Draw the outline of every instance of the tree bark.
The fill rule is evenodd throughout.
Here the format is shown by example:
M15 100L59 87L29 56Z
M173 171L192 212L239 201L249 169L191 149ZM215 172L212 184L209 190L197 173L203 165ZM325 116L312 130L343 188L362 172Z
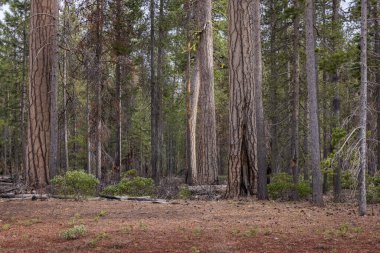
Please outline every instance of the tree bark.
M117 108L117 140L116 152L115 165L115 173L114 178L117 183L121 177L122 143L122 102L121 97L122 99L121 68L121 61L122 56L118 51L116 54L115 77L116 94ZM115 30L115 43L121 43L122 39L122 14L123 8L121 0L116 0L115 13L116 11L114 28Z
M54 71L56 58L56 34L58 15L58 6L56 1L48 0L36 0L31 2L30 34L29 49L30 58L29 63L29 111L28 134L27 155L26 178L28 186L38 189L44 187L49 184L50 176L56 172L56 145L55 126L56 109L54 104L56 97L55 83L56 79Z
M96 174L98 179L102 181L102 101L103 79L101 63L101 59L103 50L103 25L104 27L103 7L104 3L103 0L97 0L96 5L97 20L96 25L96 32L95 61L95 65L97 69L96 78Z
M199 129L198 137L199 142L198 149L198 183L205 184L213 184L217 183L218 170L216 142L216 121L215 112L214 89L214 78L213 55L213 40L212 17L212 1L210 0L198 1L197 11L198 27L200 29L199 36L200 36L198 48L199 54L199 59L200 83L199 114Z
M293 182L296 186L299 182L299 119L300 89L300 26L300 18L299 14L295 14L293 21L293 57L292 90L292 98L291 133L291 141L290 156L291 158L290 165L293 177ZM300 7L299 0L294 0L294 8L298 11ZM295 190L293 194L293 199L298 199L298 195Z
M259 200L264 200L268 199L267 184L267 173L266 150L265 125L264 109L263 106L262 81L262 63L261 42L260 5L260 1L253 1L251 8L252 16L253 42L254 48L254 52L253 56L254 64L255 89L256 113L257 141L257 155L258 177L258 183L257 196Z
M65 170L66 172L69 168L69 164L68 137L68 126L67 105L68 101L67 96L67 84L68 72L67 74L68 65L67 52L68 51L64 50L63 61L63 116L64 139L64 156L65 164L64 162ZM66 0L64 3L63 24L63 43L66 48L67 42L68 30L67 25L68 27L68 21L67 17L68 13L68 4Z
M323 205L322 188L322 176L320 168L320 151L319 128L318 112L317 91L317 71L315 51L314 17L314 1L310 0L306 0L305 21L306 43L306 69L307 73L308 95L309 117L309 128L310 139L309 137L310 164L312 171L312 199L313 203L320 206Z
M367 140L366 136L367 126L367 86L368 82L367 77L367 35L368 31L367 24L367 0L361 0L361 52L360 58L361 64L361 79L360 102L360 132L359 136L360 140L360 159L358 180L359 182L359 215L363 216L366 215L367 204L366 203L366 179L367 153Z
M339 85L339 74L336 69L332 78L333 84L335 87L335 94L334 98L332 102L333 106L333 113L334 121L333 128L340 127L340 97L338 83ZM338 45L336 37L341 34L341 29L339 13L340 5L341 0L333 0L333 4L332 27L332 35L333 33L332 46L333 50L335 51ZM336 158L338 162L337 166L334 166L333 183L334 201L340 201L341 187L341 159L338 153L337 158Z
M230 128L229 132L230 138L229 170L228 175L227 197L251 196L254 192L257 168L256 108L255 93L255 69L254 64L255 45L253 39L253 33L259 31L254 31L250 17L250 13L252 1L246 0L239 1L229 0L229 55L230 103L230 117L229 115Z
M373 6L373 11L374 15L373 20L374 20L375 42L375 56L377 60L378 64L377 66L377 70L375 70L375 80L377 87L376 85L377 101L376 100L377 108L377 138L378 142L377 147L377 171L380 171L380 64L380 37L379 12L380 11L378 6L379 4L375 2ZM375 175L375 170L371 174Z
M279 154L278 131L278 123L279 123L277 110L278 104L278 100L277 96L278 88L277 81L278 83L278 75L277 56L276 50L277 26L277 22L278 18L276 14L276 1L272 0L270 3L270 11L271 15L270 20L270 57L270 65L271 63L270 72L270 89L269 93L271 101L271 108L274 108L270 111L270 115L271 129L270 127L271 135L271 169L275 175L280 172L279 161L280 159ZM262 146L258 144L258 148Z
M197 117L198 111L198 106L200 87L200 75L199 64L200 52L201 51L197 50L194 57L194 61L192 70L191 71L192 43L192 26L191 21L192 17L196 11L196 8L191 0L186 2L187 6L187 10L188 42L188 52L187 75L186 91L187 103L187 164L188 176L190 184L196 184L198 179L197 161L196 142Z
M152 151L151 157L152 177L157 185L159 182L159 131L158 133L159 127L159 110L158 87L156 82L155 67L155 6L155 0L150 0L150 20L151 24L150 31L150 74L151 96L151 153Z
M164 70L164 40L165 36L164 21L164 6L165 2L164 0L160 0L159 5L159 16L158 39L159 42L157 46L158 47L157 58L157 86L158 84L157 92L158 106L159 104L158 113L158 127L157 132L159 140L158 139L159 150L157 160L158 158L158 167L163 171L163 141L164 141L163 137L164 117L163 98L164 74L163 76Z

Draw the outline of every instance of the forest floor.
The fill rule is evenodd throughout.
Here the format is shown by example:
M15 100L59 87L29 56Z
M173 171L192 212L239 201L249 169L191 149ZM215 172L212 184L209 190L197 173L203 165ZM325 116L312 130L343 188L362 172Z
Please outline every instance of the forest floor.
M9 201L0 199L0 252L187 252L191 253L202 252L331 252L380 252L380 205L369 205L369 215L365 217L358 217L356 205L328 203L324 208L315 207L306 202L298 203L259 202L250 200L242 201L179 201L169 204L160 204L124 201L96 200L80 201L58 200L52 199L44 201ZM76 224L84 224L86 231L85 236L75 240L65 240L61 234Z

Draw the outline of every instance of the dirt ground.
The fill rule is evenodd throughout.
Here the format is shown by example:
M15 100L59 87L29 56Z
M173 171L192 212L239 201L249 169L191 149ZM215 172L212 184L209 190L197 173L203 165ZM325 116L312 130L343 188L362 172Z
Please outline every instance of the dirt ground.
M50 200L43 201L12 201L0 200L0 252L187 252L191 253L202 252L328 252L380 252L380 205L369 206L369 215L365 217L358 217L356 205L344 204L328 204L323 208L314 207L307 203L291 203L259 202L250 200L242 201L180 201L170 204L159 204L124 201L92 200L78 202L66 200ZM75 240L65 240L61 234L75 225L84 224L86 231L85 236Z

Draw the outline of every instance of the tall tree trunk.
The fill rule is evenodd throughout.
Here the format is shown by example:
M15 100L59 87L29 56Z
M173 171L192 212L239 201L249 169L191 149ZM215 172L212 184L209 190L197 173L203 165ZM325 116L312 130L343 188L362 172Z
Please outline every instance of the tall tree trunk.
M293 30L294 28L293 37L293 57L292 90L292 101L291 136L291 141L290 156L291 158L290 165L293 177L293 183L297 186L299 179L299 119L300 89L300 26L300 18L299 14L295 14L293 22ZM298 11L300 7L299 0L294 0L294 8ZM298 194L294 190L293 199L298 199Z
M87 171L90 175L92 173L94 174L95 173L92 168L92 161L91 142L91 131L90 112L90 83L91 82L87 81L86 88L86 112L87 140ZM85 63L88 64L88 63L89 62Z
M158 166L161 170L163 167L163 129L164 125L163 120L164 114L163 101L164 75L163 77L164 67L164 40L165 36L164 23L164 6L165 2L164 0L160 0L159 5L159 18L158 39L159 43L158 44L157 66L159 66L157 69L157 93L158 91L157 97L159 106L158 111L159 109L158 122L158 126L157 133L159 138L158 142L159 147L158 158L157 156L158 162Z
M270 111L270 118L272 126L270 127L271 133L271 169L275 175L276 174L279 173L280 169L279 162L280 159L279 154L278 131L278 122L279 124L277 106L278 108L278 100L277 96L278 88L277 81L278 83L278 76L277 55L276 51L277 23L278 18L276 14L276 1L272 0L270 3L270 11L271 15L270 20L270 65L271 63L270 72L270 90L269 94L271 102L271 107L274 109ZM259 143L257 147L262 147Z
M151 98L151 153L152 151L151 158L152 176L156 184L160 183L159 182L159 135L158 131L159 125L159 112L158 87L156 82L155 69L155 23L154 25L155 19L155 0L150 0L150 20L151 24L150 37L151 40L150 45L150 70Z
M257 155L258 177L258 187L257 196L259 200L263 200L268 199L267 184L267 175L266 152L265 123L263 103L262 84L262 63L261 42L260 5L260 1L253 1L251 8L252 16L253 42L254 48L254 52L253 56L254 64L255 89L256 113L257 141Z
M317 72L315 50L314 18L314 1L310 0L306 0L305 21L306 43L306 69L307 73L308 95L309 117L309 131L310 137L309 139L310 163L312 171L312 186L313 190L312 199L313 203L317 205L323 205L322 188L322 176L320 166L320 151L319 128L318 112L317 91Z
M188 44L188 54L186 76L187 74L186 89L187 119L187 159L188 183L192 184L197 183L198 175L197 164L196 141L197 117L198 109L198 105L200 84L199 61L199 50L196 51L192 72L191 69L191 60L192 36L191 29L192 31L191 18L192 14L195 9L191 0L186 1L187 17L187 27L188 32L187 36Z
M117 51L116 55L115 76L115 82L117 97L116 99L117 103L117 138L116 155L115 159L116 173L114 176L115 181L118 182L121 177L122 143L122 100L121 69L121 55ZM123 8L122 4L123 4L121 0L117 0L115 8L116 13L114 29L115 29L115 43L121 43L122 39L122 14Z
M63 116L64 139L64 156L65 164L64 162L65 170L66 172L69 168L68 141L68 126L67 105L68 101L67 97L68 73L68 65L67 52L68 51L64 50L63 61ZM64 3L64 10L63 17L64 21L63 26L63 43L66 48L67 42L68 30L67 25L68 27L68 17L67 19L68 11L68 4L66 0Z
M23 21L23 54L22 85L21 109L21 137L22 159L22 170L21 175L25 175L27 168L27 131L27 124L26 119L27 107L26 109L27 101L27 60L28 54L27 47L28 43L27 38L27 1L25 1L23 11L24 16ZM24 178L26 177L21 177Z
M199 115L198 156L198 183L205 184L213 184L217 183L218 170L216 142L216 119L215 112L214 89L213 44L212 13L212 0L205 0L201 2L198 2L197 9L198 28L201 30L199 34L200 38L198 47L199 55L199 59L200 81Z
M58 30L59 24L58 20L59 14L59 3L55 3L53 12L55 18L53 28L52 53L51 51L52 65L50 85L50 101L51 105L50 111L51 137L50 156L49 154L50 164L50 177L54 177L58 172L58 112L58 108L57 104L58 96L58 39Z
M379 4L375 2L373 6L373 11L374 15L373 20L374 20L375 42L375 56L377 60L378 64L377 66L377 70L375 70L375 81L377 85L376 87L377 99L376 103L377 105L377 138L378 142L377 147L377 171L380 171L380 117L380 64L380 35L379 14L378 14L380 10L378 6ZM374 170L371 174L375 174Z
M254 31L250 17L250 13L252 1L246 0L237 1L233 0L229 0L229 55L230 103L230 115L229 119L230 125L230 145L228 183L226 196L230 197L247 196L254 194L254 190L257 171L257 152L256 123L255 78L255 69L254 64L255 60L253 54L256 53L254 49L255 45L253 41L254 33L258 33L261 31Z
M367 75L367 35L368 31L367 24L367 0L361 0L361 56L360 54L361 62L361 79L360 102L360 132L359 136L360 140L360 160L358 180L359 182L359 214L363 217L366 213L367 206L366 201L366 180L367 152L367 140L366 136L367 124L367 82L368 84Z
M97 69L96 78L96 174L98 179L102 181L102 99L103 79L101 63L101 59L103 50L103 25L104 27L103 7L104 3L103 0L97 0L96 5L97 10L96 31L95 61L95 65Z
M340 5L341 0L333 0L333 4L332 27L332 35L333 33L332 46L334 52L338 46L338 43L336 37L341 34L341 29L339 13ZM339 85L339 74L336 69L332 79L333 84L335 87L335 95L333 101L333 113L334 121L333 128L340 127L340 97L338 83ZM333 183L334 201L340 201L341 185L341 166L342 162L340 157L338 153L337 160L337 166L334 166Z
M54 90L56 83L54 71L56 48L56 28L58 16L57 12L58 8L57 2L53 0L36 0L31 2L30 35L29 53L30 57L29 64L29 111L28 134L27 156L26 179L29 186L35 188L42 188L49 184L50 176L54 175L56 168L56 140L54 130L56 124L51 122L55 120L54 113L56 113L54 102L56 89Z

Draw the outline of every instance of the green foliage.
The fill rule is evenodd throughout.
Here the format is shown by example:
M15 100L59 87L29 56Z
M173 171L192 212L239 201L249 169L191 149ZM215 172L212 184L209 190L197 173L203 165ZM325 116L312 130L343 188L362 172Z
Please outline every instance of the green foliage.
M84 236L86 233L86 229L84 225L75 225L75 226L63 232L62 233L61 235L64 239L69 240L74 240Z
M96 235L98 236L94 237L96 238L92 240L88 243L88 246L93 248L97 246L97 244L101 241L109 238L109 236L106 232L102 232Z
M3 225L2 225L1 229L3 230L1 231L6 231L10 229L11 227L11 225L9 224L5 224Z
M368 175L367 192L367 202L370 203L380 203L380 174L378 174L373 177L369 176Z
M341 181L341 185L342 189L352 189L356 184L356 180L354 176L350 171L344 171L342 174Z
M189 199L191 195L191 192L188 186L187 185L183 185L185 186L180 187L179 194L178 192L178 197L181 199Z
M332 143L332 148L336 148L339 143L347 136L347 131L345 129L339 128L334 128L332 132L332 138L331 145Z
M310 185L310 182L306 181L300 181L297 187L297 191L300 199L307 199L312 193L312 189Z
M83 171L68 171L62 176L58 176L54 177L51 181L53 188L53 193L66 196L74 196L77 200L88 196L94 196L96 193L96 187L99 183L98 179L95 178L95 176L88 174Z
M289 199L289 198L294 190L298 191L298 196L302 199L308 198L309 197L311 193L311 189L310 184L308 181L300 181L297 186L295 185L294 185L292 177L288 174L283 172L284 173L279 173L273 176L271 182L268 186L268 191L270 198L275 199L280 199L285 200Z
M133 196L156 196L156 188L153 179L149 178L139 177L136 170L129 170L119 184L115 185L107 186L101 193L105 195L118 196L124 195Z

